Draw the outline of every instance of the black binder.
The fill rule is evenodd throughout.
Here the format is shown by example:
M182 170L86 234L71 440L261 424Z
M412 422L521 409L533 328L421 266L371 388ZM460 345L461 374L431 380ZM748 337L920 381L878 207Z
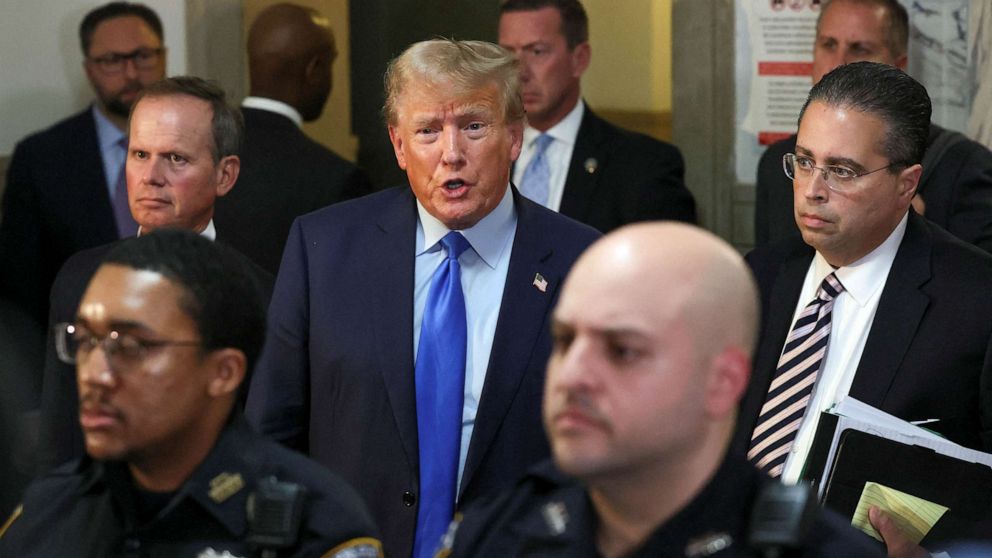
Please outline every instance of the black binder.
M987 539L992 537L992 468L941 454L929 448L901 443L873 434L848 428L841 433L832 465L827 475L822 504L849 518L853 516L865 484L870 481L940 504L949 508L923 541L923 545L931 548L944 541L971 539Z

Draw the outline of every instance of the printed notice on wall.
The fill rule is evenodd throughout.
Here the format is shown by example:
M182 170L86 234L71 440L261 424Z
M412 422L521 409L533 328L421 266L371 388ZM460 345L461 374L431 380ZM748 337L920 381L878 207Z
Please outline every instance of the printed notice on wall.
M736 16L737 36L736 46L737 96L737 176L739 182L753 183L758 159L768 145L795 133L797 116L811 86L812 59L816 22L821 6L820 0L738 0Z
M798 114L812 84L811 76L816 24L822 5L821 0L736 0L735 5L736 138L735 161L738 183L754 184L758 160L767 146L796 132ZM967 44L968 0L899 0L907 10L910 24L907 72L926 86L933 103L933 122L950 129L964 130L971 107L975 79L969 74Z

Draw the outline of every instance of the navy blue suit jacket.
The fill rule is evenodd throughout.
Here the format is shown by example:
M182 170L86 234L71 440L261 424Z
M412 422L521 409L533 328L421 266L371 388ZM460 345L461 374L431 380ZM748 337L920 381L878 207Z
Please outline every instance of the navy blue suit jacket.
M40 325L46 323L49 291L56 275L65 261L77 251L111 242L118 236L91 108L85 110L23 140L16 146L8 170L0 223L0 293L24 307Z
M349 481L364 498L381 529L386 555L402 557L411 555L416 519L418 484L418 445L413 356L413 295L417 214L415 200L409 187L395 188L317 211L296 220L290 233L270 307L267 342L249 392L247 410L249 421L264 433L305 452ZM460 488L459 506L512 482L549 453L540 413L545 367L551 349L549 319L563 278L580 253L599 235L596 231L528 201L513 191L518 222L488 369ZM544 293L532 284L538 272L549 282Z
M622 129L607 122L598 116L587 106L579 128L568 169L559 212L606 233L629 223L651 220L675 220L696 224L695 200L684 184L684 162L680 151L674 146L639 133Z
M850 396L905 420L940 419L927 427L964 446L987 451L992 451L992 298L988 294L992 279L992 257L965 243L910 210L907 227L888 276L849 392ZM735 444L738 451L744 451L754 429L786 339L808 267L814 255L813 248L800 242L786 242L756 249L746 256L761 292L763 322L749 389L742 401Z

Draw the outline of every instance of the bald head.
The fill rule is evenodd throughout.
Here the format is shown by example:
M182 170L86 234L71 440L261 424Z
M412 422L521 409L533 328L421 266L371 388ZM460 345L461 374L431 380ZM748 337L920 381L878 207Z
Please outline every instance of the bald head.
M755 342L758 317L756 288L749 270L741 257L733 248L713 234L696 227L674 223L645 223L624 227L602 238L585 252L574 267L565 286L564 299L572 284L593 283L606 287L618 297L629 298L632 304L642 304L664 315L685 320L691 326L699 352L712 355L728 345L738 347L750 356Z
M543 414L555 461L561 469L593 484L610 479L635 478L638 472L667 470L672 482L685 482L688 477L704 476L722 459L734 428L737 407L750 375L750 359L758 322L757 294L751 275L741 257L728 244L702 229L675 223L647 223L623 227L597 241L577 261L566 280L553 319L554 348L548 365Z
M331 74L332 64L337 54L334 39L328 19L315 10L293 4L283 3L268 7L257 16L250 29L248 39L249 66L251 86L251 95L275 99L289 104L298 110L306 122L319 118L331 89Z

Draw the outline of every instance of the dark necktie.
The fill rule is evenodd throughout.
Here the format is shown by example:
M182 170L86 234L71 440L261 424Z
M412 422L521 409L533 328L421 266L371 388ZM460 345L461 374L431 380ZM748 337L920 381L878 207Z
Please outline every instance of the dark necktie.
M465 303L460 280L459 256L471 245L459 232L450 232L440 241L448 255L434 273L429 290L422 321L415 372L419 454L420 486L414 558L427 558L432 556L453 517L458 469L463 407L467 334Z
M121 167L118 175L113 198L112 203L115 221L120 239L136 236L138 226L133 217L130 211L128 198L125 167L127 158L127 137L120 139L118 145L125 151L124 163Z
M829 338L832 310L836 297L845 289L832 272L822 282L813 301L809 303L798 317L789 335L752 437L747 456L750 461L773 477L780 476L801 424L820 370L824 361Z
M544 206L548 206L549 198L550 167L547 158L546 149L553 141L552 137L546 134L541 134L534 140L535 152L533 157L528 164L524 172L521 183L521 193L526 197Z

